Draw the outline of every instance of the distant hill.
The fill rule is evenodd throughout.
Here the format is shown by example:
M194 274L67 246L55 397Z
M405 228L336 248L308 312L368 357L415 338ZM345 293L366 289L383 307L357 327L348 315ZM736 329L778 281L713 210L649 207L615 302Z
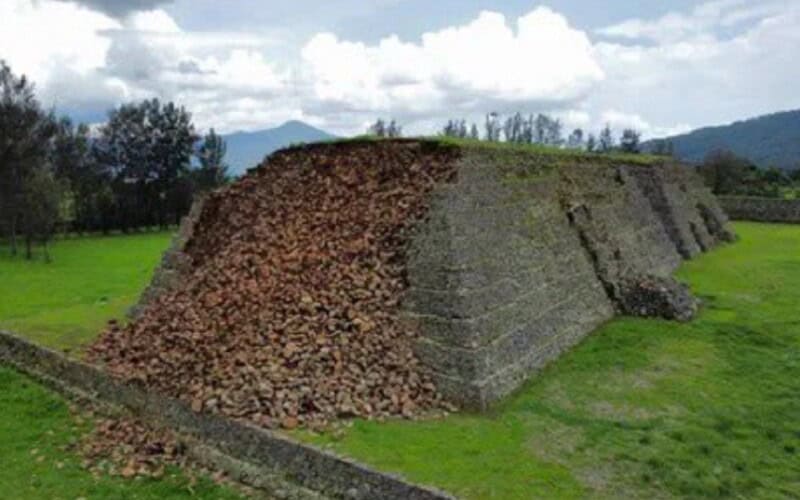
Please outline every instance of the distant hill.
M774 166L784 169L794 169L800 166L800 110L795 110L767 115L723 126L703 128L686 134L667 138L673 142L675 153L681 160L697 163L701 162L707 153L716 149L727 149L763 168ZM645 148L652 145L653 141L644 144Z
M230 167L230 173L234 175L241 175L248 169L259 165L266 156L277 150L295 143L308 142L315 142L325 140L334 139L336 136L299 121L290 121L278 127L254 132L239 132L223 136L227 143L227 153L226 160Z

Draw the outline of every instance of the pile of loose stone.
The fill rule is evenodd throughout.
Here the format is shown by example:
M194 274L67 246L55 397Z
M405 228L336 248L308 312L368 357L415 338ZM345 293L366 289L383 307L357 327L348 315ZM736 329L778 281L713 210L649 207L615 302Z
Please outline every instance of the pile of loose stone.
M166 467L172 465L185 467L188 465L184 447L172 432L164 430L156 430L139 421L124 417L102 418L96 420L92 431L81 440L79 450L84 459L84 466L95 473L117 475L128 478L136 476L159 477L163 476Z
M454 176L455 151L409 142L321 145L274 155L264 166L208 198L186 251L193 265L177 289L161 296L127 327L112 325L89 350L89 357L116 377L141 384L187 402L194 410L221 414L267 427L321 426L340 417L414 416L444 404L410 348L416 333L401 321L398 305L407 286L404 270L404 251L412 224L425 215L429 191Z

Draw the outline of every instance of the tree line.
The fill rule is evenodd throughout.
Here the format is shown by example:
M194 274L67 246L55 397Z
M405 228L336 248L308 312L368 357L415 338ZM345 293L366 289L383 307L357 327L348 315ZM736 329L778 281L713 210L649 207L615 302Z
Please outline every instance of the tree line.
M790 172L773 167L765 169L760 168L745 158L738 156L729 150L716 150L709 153L697 168L707 184L715 194L722 195L752 196L776 198L800 198L800 168Z
M518 112L504 119L499 113L487 113L484 123L482 136L476 123L469 124L464 120L449 120L439 134L448 137L498 142L502 141L520 144L537 144L558 147L565 147L603 153L617 151L632 153L641 153L641 134L633 129L625 129L618 142L609 124L605 126L598 134L586 133L582 128L576 128L566 134L561 120L542 113L525 116Z
M41 244L48 259L47 245L58 231L81 233L118 231L127 232L175 224L187 213L196 194L218 187L227 181L226 142L212 129L203 137L198 136L189 112L183 107L153 99L123 105L109 112L107 122L94 129L85 124L76 124L67 117L57 117L54 111L44 109L36 97L34 87L25 76L16 76L6 63L0 60L0 239L6 239L14 256L24 245L26 257L31 258L33 245Z
M441 136L453 138L524 144L536 144L585 150L590 152L605 153L616 151L636 154L642 152L641 134L633 128L624 129L618 141L608 124L598 134L586 133L582 128L577 128L566 134L561 120L542 113L524 116L519 112L505 118L496 112L487 114L481 131L476 123L469 123L465 120L450 119L439 132ZM380 119L368 129L368 134L380 137L399 137L402 133L402 129L393 119L390 123ZM672 155L672 144L668 141L653 141L653 154Z
M497 112L486 115L482 130L475 124L462 119L449 120L440 131L440 136L462 139L525 144L535 144L584 150L599 153L622 152L635 154L642 151L641 134L633 129L624 129L618 141L610 126L606 125L598 134L586 133L582 128L576 128L566 135L561 121L545 114L523 116L520 112L503 119ZM800 199L800 168L789 172L774 167L763 169L746 159L726 150L717 150L709 153L701 165L696 166L698 171L715 194L730 195L789 198ZM389 122L380 119L368 129L368 133L380 137L399 137L403 129L393 120ZM668 139L655 139L647 145L647 152L657 155L674 156L674 144Z

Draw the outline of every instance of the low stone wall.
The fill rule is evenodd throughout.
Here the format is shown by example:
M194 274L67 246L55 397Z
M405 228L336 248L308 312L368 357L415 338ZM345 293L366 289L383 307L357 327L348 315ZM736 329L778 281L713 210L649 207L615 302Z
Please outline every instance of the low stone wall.
M375 471L356 462L253 426L212 415L195 413L182 402L148 392L142 388L117 382L98 369L30 343L6 332L0 332L0 360L62 392L95 400L105 404L124 408L144 420L173 430L206 448L198 452L234 477L256 486L264 488L282 498L341 498L351 500L365 499L434 500L453 499L449 494L408 483L397 477Z
M748 197L719 196L720 203L731 219L749 221L784 223L800 223L800 199L790 200L768 198Z

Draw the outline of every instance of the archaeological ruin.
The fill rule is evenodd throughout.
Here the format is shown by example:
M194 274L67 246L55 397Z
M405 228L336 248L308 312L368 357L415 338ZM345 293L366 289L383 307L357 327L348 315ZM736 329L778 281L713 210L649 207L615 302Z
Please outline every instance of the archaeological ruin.
M483 410L503 397L616 314L658 317L678 321L690 320L699 305L686 286L670 277L680 263L735 237L718 203L693 171L670 160L641 156L596 155L558 150L422 140L355 140L291 148L277 153L238 182L212 194L195 207L127 325L110 327L90 350L90 359L123 381L134 381L189 404L195 411L226 415L268 427L315 426L340 417L412 416L450 405Z

